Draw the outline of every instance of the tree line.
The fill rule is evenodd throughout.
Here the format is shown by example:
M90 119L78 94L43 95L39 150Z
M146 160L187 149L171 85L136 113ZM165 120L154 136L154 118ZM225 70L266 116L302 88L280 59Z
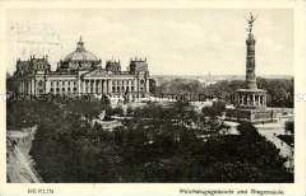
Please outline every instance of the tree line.
M156 86L154 94L158 96L162 95L181 94L200 94L205 96L196 96L192 97L193 101L205 101L206 98L218 98L226 102L234 103L234 94L237 89L245 88L245 81L241 80L222 80L210 85L206 85L197 80L175 78L177 79L168 80ZM257 80L257 84L258 88L263 89L267 91L267 105L270 107L280 107L293 108L294 104L294 79L270 79L258 77Z

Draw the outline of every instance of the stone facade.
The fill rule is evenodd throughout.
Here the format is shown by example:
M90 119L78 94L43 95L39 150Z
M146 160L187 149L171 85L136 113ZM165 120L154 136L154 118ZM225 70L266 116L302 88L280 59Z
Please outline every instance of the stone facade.
M62 60L58 64L56 71L51 71L51 66L48 62L48 57L37 58L32 56L26 61L17 60L17 71L13 74L17 89L17 93L22 94L36 95L43 94L66 95L80 95L87 94L100 95L104 94L116 98L121 98L126 97L130 99L144 98L149 96L149 82L150 78L147 60L145 59L131 59L129 67L129 71L122 71L120 61L116 60L110 60L106 62L105 68L102 68L102 61L93 54L87 51L84 46L84 43L81 38L78 43L75 51L70 53Z

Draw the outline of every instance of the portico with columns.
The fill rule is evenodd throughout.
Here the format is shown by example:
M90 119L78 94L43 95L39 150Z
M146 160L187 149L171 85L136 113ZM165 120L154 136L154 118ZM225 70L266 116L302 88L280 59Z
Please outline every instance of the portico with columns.
M266 91L261 89L250 89L252 90L246 89L240 89L236 91L236 107L243 108L265 108L266 106L267 100L266 95Z

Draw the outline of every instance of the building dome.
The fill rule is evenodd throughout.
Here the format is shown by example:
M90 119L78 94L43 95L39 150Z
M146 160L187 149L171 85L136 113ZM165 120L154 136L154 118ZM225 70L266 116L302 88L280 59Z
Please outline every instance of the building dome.
M82 36L77 44L76 50L68 54L61 63L60 69L63 70L78 70L91 69L95 67L102 62L100 60L97 56L90 52L86 50L84 46L84 42L82 40Z
M76 50L68 54L64 59L64 61L99 61L98 57L93 54L93 53L86 51L85 47L84 46L84 42L83 42L81 37L78 43L77 42L77 46Z

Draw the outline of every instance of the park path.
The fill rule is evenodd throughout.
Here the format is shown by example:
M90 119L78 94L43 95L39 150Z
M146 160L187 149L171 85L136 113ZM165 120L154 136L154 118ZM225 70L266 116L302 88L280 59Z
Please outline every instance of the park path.
M21 131L8 131L7 136L7 172L8 182L15 183L38 183L42 182L38 175L33 167L33 160L29 154L37 127L38 126L33 126L35 127L28 128Z
M276 147L276 148L280 150L280 156L287 159L285 163L285 167L289 170L293 170L293 166L294 158L293 160L294 152L294 148L289 145L277 137L278 135L282 135L286 134L285 131L285 121L280 120L282 121L277 122L261 124L255 125L256 128L259 134L263 136L269 141L273 143Z
M281 120L278 122L269 123L261 124L256 124L254 125L256 128L259 134L266 138L266 139L274 144L279 151L281 156L287 160L284 165L289 171L293 171L294 165L294 158L293 160L294 154L294 148L289 145L281 140L276 136L286 134L285 131L285 120ZM223 130L228 134L237 134L240 132L236 129L239 124L239 123L227 121L224 121L224 124L229 126L230 128L227 130Z

